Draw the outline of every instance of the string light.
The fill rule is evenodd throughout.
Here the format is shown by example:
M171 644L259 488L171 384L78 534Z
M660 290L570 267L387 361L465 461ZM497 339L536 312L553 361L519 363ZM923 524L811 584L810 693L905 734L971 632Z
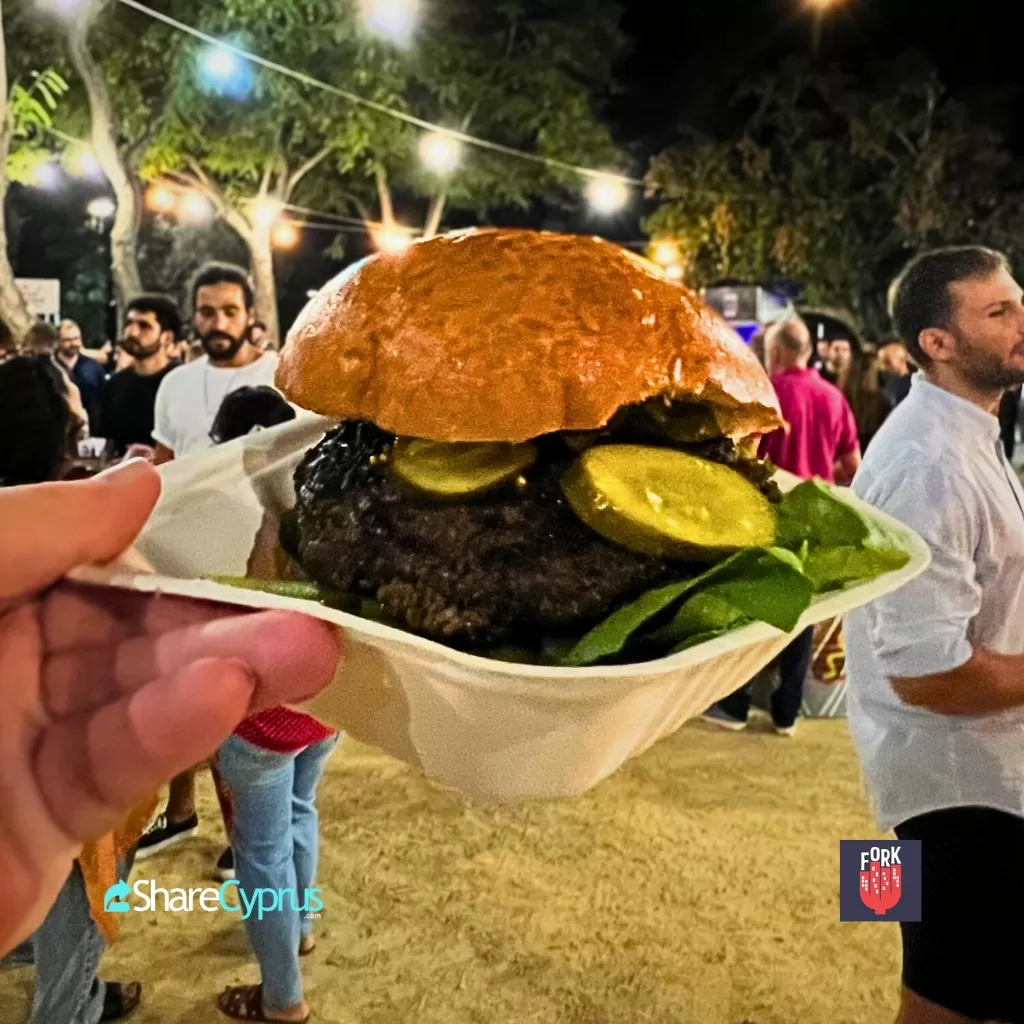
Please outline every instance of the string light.
M117 208L115 203L110 197L97 197L90 202L87 207L87 211L89 215L99 220L105 220L114 216Z
M253 81L250 65L225 45L216 45L207 49L203 55L200 66L200 78L205 85L221 93L236 98L244 98L251 92Z
M676 263L667 267L665 271L667 277L674 281L682 281L684 277L684 267L680 264Z
M679 262L680 254L678 243L669 239L664 239L655 242L652 255L653 261L664 267L671 267Z
M419 18L420 10L419 0L360 0L361 13L365 23L371 31L401 46L408 46L412 41Z
M284 208L282 203L276 200L264 198L256 201L252 207L252 217L256 223L264 227L270 227L278 220Z
M102 168L95 154L89 147L79 146L72 151L68 160L68 166L72 174L79 177L99 178L103 177Z
M178 206L178 215L183 222L198 226L209 223L213 219L214 211L211 203L203 196L196 192L189 192L183 196Z
M146 197L146 205L154 212L166 214L173 212L177 204L177 197L171 190L162 185L154 185L147 190Z
M37 5L41 11L66 19L70 19L76 16L84 7L88 0L37 0Z
M630 197L629 191L621 178L609 175L603 175L592 180L587 188L587 197L591 206L596 213L603 215L610 215L618 212L626 206Z
M122 5L204 42L214 48L225 50L246 62L288 77L309 87L318 89L352 103L431 132L440 132L459 142L577 175L589 180L602 199L610 200L613 194L621 194L620 208L628 202L628 187L643 187L642 180L605 171L601 171L508 146L442 126L328 83L219 39L171 16L150 7L138 0L116 0ZM382 25L390 19L404 17L406 22L419 5L411 0L360 0L370 19ZM619 185L618 189L611 189L613 183Z
M421 137L419 147L420 158L427 169L439 175L449 175L458 167L461 157L462 144L450 135L443 132L434 132Z
M284 222L277 225L274 229L272 236L273 245L277 248L282 249L293 249L297 244L299 240L299 233L296 227L290 222Z
M47 161L38 164L34 170L33 175L35 183L38 187L48 190L54 190L59 189L63 182L63 177L58 166L54 162Z
M391 253L402 252L412 244L412 237L408 230L399 225L385 225L371 232L374 242L382 252Z

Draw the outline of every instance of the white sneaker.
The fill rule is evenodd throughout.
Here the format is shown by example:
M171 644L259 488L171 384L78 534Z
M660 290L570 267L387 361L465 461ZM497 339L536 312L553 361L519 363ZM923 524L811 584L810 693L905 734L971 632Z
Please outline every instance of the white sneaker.
M744 731L747 727L747 722L732 717L727 714L717 707L713 706L700 716L702 721L722 729L735 732Z
M773 724L773 730L777 736L788 738L793 738L796 734L796 724L788 727L783 727Z

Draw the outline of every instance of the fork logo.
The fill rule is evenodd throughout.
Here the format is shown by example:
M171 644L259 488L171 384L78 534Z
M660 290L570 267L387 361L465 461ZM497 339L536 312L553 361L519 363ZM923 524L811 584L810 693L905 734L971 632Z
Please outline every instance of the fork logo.
M845 921L900 921L917 922L921 920L921 841L905 841L889 843L873 841L840 841L840 920Z
M882 916L899 903L902 893L902 869L899 846L871 847L869 851L860 854L860 900L878 916Z

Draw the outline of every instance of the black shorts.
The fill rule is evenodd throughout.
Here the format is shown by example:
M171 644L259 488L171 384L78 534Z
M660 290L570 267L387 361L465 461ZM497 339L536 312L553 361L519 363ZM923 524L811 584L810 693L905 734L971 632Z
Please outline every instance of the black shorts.
M1024 914L1024 818L980 807L944 809L906 821L894 829L899 839L922 841L922 922L902 924L904 985L913 992L949 1010L974 1020L1024 1024L1024 944L1020 935Z

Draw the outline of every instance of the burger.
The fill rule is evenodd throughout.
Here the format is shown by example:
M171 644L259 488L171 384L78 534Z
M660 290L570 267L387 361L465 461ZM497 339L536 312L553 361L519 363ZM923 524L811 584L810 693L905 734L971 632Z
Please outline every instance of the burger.
M291 403L339 422L303 459L295 474L296 504L281 535L284 548L319 588L371 604L387 622L465 651L488 652L511 644L527 650L552 637L572 641L653 587L698 576L730 554L774 543L779 496L771 466L757 459L759 437L782 426L777 399L761 364L716 312L644 259L598 238L509 230L469 230L417 243L400 253L377 255L325 287L307 306L289 334L275 383Z

